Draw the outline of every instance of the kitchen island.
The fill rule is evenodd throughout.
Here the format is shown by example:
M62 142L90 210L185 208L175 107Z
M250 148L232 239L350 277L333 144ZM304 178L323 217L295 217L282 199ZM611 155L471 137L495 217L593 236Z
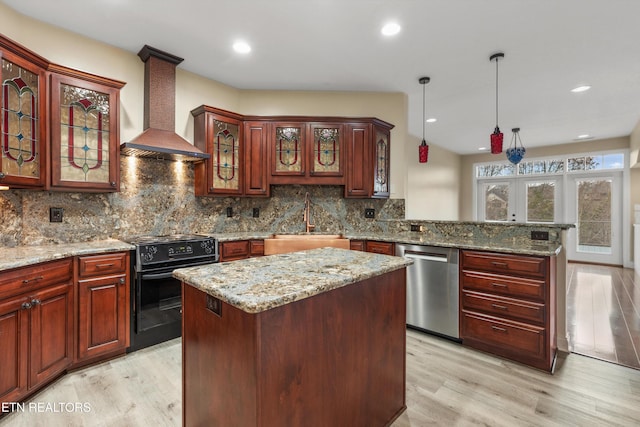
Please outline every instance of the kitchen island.
M323 248L306 251L175 270L173 276L183 281L183 425L226 425L249 426L295 425L313 426L344 425L388 426L405 408L405 375L406 267L410 262L402 258L333 248Z

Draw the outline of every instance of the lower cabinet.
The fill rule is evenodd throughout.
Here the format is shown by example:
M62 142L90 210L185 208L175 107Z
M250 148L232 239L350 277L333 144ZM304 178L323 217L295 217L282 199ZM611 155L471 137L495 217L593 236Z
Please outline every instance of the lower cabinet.
M256 240L249 240L229 241L220 243L220 262L233 261L264 255L264 240L254 239Z
M64 372L72 363L73 337L73 307L72 264L70 259L40 264L36 266L21 268L5 272L0 280L0 359L1 363L0 376L0 402L13 402L18 401L58 375Z
M395 255L395 243L391 242L372 241L368 240L365 244L365 248L366 252L368 252L386 255Z
M130 318L129 253L113 253L109 254L79 257L78 261L79 269L79 277L77 289L78 295L78 335L76 359L76 363L81 363L101 357L123 353L129 345L129 332Z
M460 277L460 299L461 303L460 322L460 334L464 345L472 347L548 371L553 370L556 355L555 288L555 257L527 256L467 250L462 250L461 254Z

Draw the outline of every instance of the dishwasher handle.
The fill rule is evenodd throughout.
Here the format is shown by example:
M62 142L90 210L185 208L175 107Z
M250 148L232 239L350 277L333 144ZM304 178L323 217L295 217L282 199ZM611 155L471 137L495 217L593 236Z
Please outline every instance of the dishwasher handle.
M447 254L430 253L424 252L419 252L408 250L403 253L406 258L412 258L420 260L431 261L441 262L448 263L448 258Z

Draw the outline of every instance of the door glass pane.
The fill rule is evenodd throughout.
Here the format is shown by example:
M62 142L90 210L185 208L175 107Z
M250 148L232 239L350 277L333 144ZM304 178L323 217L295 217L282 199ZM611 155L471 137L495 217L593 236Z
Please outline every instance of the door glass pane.
M485 221L508 221L509 190L509 184L487 184L485 187Z
M577 180L577 199L578 219L577 234L578 236L577 247L578 252L583 252L611 254L611 245L612 183L612 179L592 179L590 180Z
M526 217L527 222L554 222L555 202L555 182L541 182L539 183L527 183L527 219Z

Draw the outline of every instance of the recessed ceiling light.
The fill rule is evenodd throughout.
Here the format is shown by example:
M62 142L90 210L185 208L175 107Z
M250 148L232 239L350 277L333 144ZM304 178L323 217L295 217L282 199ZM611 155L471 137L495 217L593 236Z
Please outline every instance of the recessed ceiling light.
M581 140L585 139L589 139L592 138L591 135L587 134L580 134L582 135L578 135L577 139L581 139Z
M480 147L479 146L478 151L486 151L489 149L486 147Z
M576 93L584 92L590 89L592 87L588 85L583 85L581 86L575 87L575 88L571 90L571 92Z
M245 54L249 53L251 50L251 48L248 43L247 43L243 41L236 41L233 45L233 49L238 53Z
M429 118L425 121L428 123L433 123L437 121L437 119L435 118Z
M391 22L384 25L381 30L381 33L386 36L391 36L395 35L399 33L401 29L400 25L394 22Z

